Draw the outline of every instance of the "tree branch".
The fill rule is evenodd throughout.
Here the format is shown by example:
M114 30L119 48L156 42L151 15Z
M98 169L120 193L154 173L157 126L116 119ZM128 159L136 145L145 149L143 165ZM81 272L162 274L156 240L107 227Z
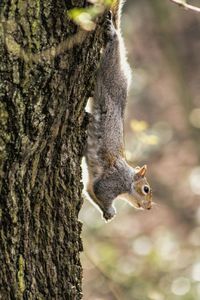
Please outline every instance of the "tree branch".
M186 9L194 11L198 13L200 13L200 8L189 4L187 3L183 0L168 0L170 1L180 6L181 6Z

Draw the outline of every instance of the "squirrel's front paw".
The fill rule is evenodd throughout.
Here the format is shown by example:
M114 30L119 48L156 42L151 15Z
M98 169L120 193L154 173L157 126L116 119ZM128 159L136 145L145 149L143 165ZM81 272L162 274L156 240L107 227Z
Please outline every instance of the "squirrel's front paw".
M103 217L106 221L110 220L115 216L116 212L116 210L112 207L109 208L105 211L103 213Z
M108 11L104 25L105 29L104 31L106 40L109 41L113 39L113 38L117 36L116 30L113 23L113 16L111 11Z

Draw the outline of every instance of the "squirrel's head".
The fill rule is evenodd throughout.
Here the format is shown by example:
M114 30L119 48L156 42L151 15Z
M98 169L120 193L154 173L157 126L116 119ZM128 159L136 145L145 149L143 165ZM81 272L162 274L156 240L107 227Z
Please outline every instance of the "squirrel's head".
M137 205L137 207L140 207L146 209L151 209L152 205L152 191L150 185L149 185L145 176L146 175L147 167L145 164L143 167L136 167L135 170L133 185L134 187L134 195L136 199Z
M148 209L148 210L152 208L152 191L150 185L149 185L145 176L147 170L147 166L145 165L142 167L136 167L134 170L133 180L130 192L125 194L125 198L129 201L130 205L131 203L134 207L139 208Z

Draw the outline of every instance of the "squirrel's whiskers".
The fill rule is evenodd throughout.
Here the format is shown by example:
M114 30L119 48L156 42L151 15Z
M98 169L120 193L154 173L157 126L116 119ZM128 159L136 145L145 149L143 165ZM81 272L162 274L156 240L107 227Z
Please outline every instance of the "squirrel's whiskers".
M117 197L121 195L132 205L137 208L151 209L152 205L152 191L146 179L147 166L132 168L127 162L124 156L124 143L123 132L124 114L130 78L130 69L126 59L124 43L119 29L121 8L123 0L116 0L111 8L112 12L108 12L104 26L104 33L106 45L103 52L101 62L98 70L91 111L92 115L88 130L88 139L86 155L89 177L87 191L90 197L98 206L103 213L103 217L107 220L112 219L115 214L115 209L112 204Z

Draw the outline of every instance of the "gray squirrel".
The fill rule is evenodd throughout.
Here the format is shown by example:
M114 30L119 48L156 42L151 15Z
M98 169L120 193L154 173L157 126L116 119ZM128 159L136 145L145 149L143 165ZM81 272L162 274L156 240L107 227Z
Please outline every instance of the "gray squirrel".
M125 49L122 37L120 33L120 17L122 1L118 0L107 14L104 26L105 37L106 43L98 71L97 76L96 84L93 97L92 114L88 129L88 138L86 156L86 162L88 167L89 179L87 186L87 191L90 197L98 206L102 212L105 220L109 220L113 218L116 212L112 202L119 196L127 199L130 204L137 208L151 209L152 203L152 191L145 177L147 166L132 168L126 161L124 154L123 131L124 112L130 79L130 70L126 58Z

